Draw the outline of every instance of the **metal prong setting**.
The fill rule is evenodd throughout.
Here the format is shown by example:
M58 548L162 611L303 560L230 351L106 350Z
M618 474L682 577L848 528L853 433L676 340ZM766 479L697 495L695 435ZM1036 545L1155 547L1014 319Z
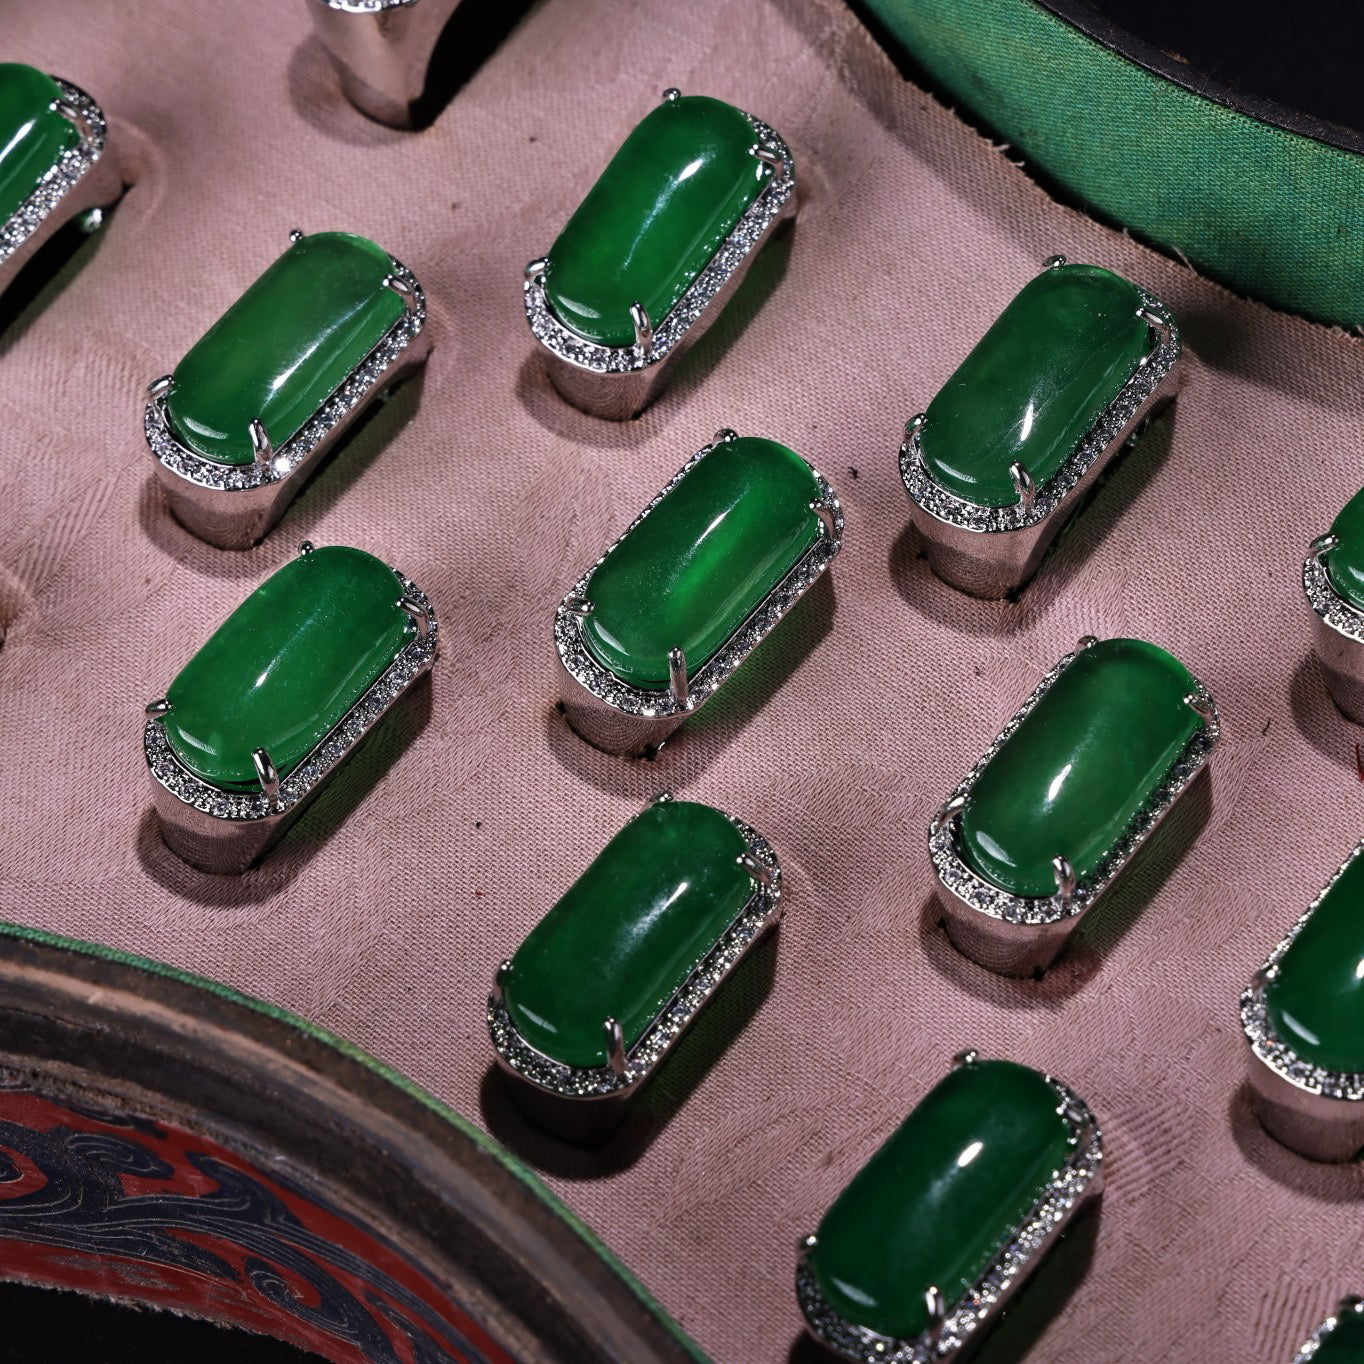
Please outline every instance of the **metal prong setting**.
M1081 653L1097 644L1099 640L1097 636L1090 634L1086 634L1078 639L1074 647L1074 653Z
M1168 317L1148 306L1143 306L1137 310L1137 315L1155 334L1155 340L1148 351L1138 363L1142 366L1147 365L1162 348L1168 345L1172 334L1172 330Z
M713 443L717 445L730 443L738 439L737 432L731 428L725 427L717 430L714 435L713 439Z
M772 870L756 859L749 851L745 850L737 856L736 862L759 886L765 889L770 888L772 881Z
M816 515L820 522L824 536L829 539L833 539L837 533L836 520L834 509L820 502L811 501L808 508Z
M650 806L671 802L674 798L671 792L666 790L660 790L650 799Z
M1025 466L1020 461L1013 461L1009 467L1009 473L1023 516L1032 512L1036 494L1036 486Z
M90 122L84 113L68 100L59 98L51 102L50 109L72 124L84 144L92 141L92 130Z
M1043 266L1043 270L1049 270L1058 268L1064 266L1068 263L1067 258L1064 254L1054 254L1045 259Z
M1068 909L1074 898L1077 880L1073 867L1065 857L1058 855L1052 859L1052 868L1056 886L1057 896L1064 909Z
M264 426L260 419L256 418L251 421L248 428L255 463L264 474L268 471L274 452L272 443Z
M162 697L147 704L145 708L145 714L149 717L160 717L168 714L171 708L170 704L166 698Z
M513 964L511 958L504 958L499 964L495 972L491 990L492 997L498 1004L502 1004L505 985L510 976Z
M952 1060L952 1069L957 1069L974 1064L980 1059L980 1053L975 1048L967 1048L955 1054Z
M911 417L905 424L905 433L907 438L913 437L922 430L926 417L926 412L919 412Z
M940 829L944 829L954 822L967 805L967 797L963 794L957 794L948 799L939 809L934 819L934 825Z
M305 235L301 229L295 228L289 231L289 239L291 244L295 244L303 239Z
M669 674L669 691L672 698L679 707L686 707L688 699L688 681L685 656L684 652L679 646L671 649L668 656Z
M173 384L173 376L168 374L160 377L150 383L147 388L147 394L150 399L157 400L168 394Z
M788 163L787 158L775 151L756 142L749 150L749 154L759 161L772 168L775 177L780 176L784 173Z
M642 351L646 351L652 346L654 338L654 330L647 312L641 303L637 301L630 305L630 315L634 331L634 345Z
M1323 555L1336 547L1339 543L1339 536L1334 533L1329 532L1314 538L1309 547L1309 556L1319 559Z
M681 97L681 93L679 89L675 87L668 87L662 93L662 101L669 103L675 102Z
M299 555L305 557L315 551L315 545L309 540L305 539L300 542L298 548Z
M548 260L547 256L530 261L525 268L525 278L528 283L539 279L544 275L547 268Z
M273 807L277 801L281 778L268 753L264 748L258 748L252 752L252 760L262 792L268 804Z
M414 599L407 596L399 597L397 605L407 614L414 624L416 636L420 641L426 639L430 631L430 619L426 608Z
M1191 692L1184 697L1184 702L1199 718L1205 727L1211 724L1216 713L1210 699L1195 692Z
M398 276L390 273L383 279L383 286L396 294L401 298L408 313L416 312L418 306L418 301L415 292L409 284Z
M818 1238L816 1234L810 1233L799 1238L797 1244L797 1254L802 1257L807 1255L817 1247L818 1243Z
M593 603L589 600L580 596L571 595L564 600L564 608L572 614L580 618L585 618L593 612Z
M627 1068L627 1060L624 1047L623 1035L620 1023L612 1016L604 1020L603 1028L606 1047L607 1063L611 1071L620 1079L625 1079Z
M925 1305L928 1322L926 1334L928 1342L931 1346L936 1346L941 1335L947 1312L947 1305L939 1288L935 1285L930 1285L925 1292Z

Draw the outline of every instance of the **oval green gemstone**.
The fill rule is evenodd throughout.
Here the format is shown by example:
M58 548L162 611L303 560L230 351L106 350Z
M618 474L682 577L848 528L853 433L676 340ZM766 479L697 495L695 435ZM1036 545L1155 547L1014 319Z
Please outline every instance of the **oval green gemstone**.
M583 642L599 663L628 684L648 691L668 688L668 654L681 647L691 676L710 660L820 536L820 520L810 508L821 493L812 468L790 449L767 439L743 436L712 448L623 539L592 574L586 589L593 606L582 627Z
M1008 469L1020 461L1038 487L1053 476L1133 373L1149 348L1148 325L1136 315L1143 302L1137 288L1111 272L1088 264L1048 268L1023 287L935 397L926 412L920 437L923 460L932 477L950 492L979 506L1011 506L1019 500Z
M253 592L212 635L177 676L165 695L171 707L164 721L167 739L176 756L195 775L220 789L238 791L259 789L251 753L264 747L282 778L295 769L396 657L412 627L400 606L401 586L393 571L373 556L351 547L324 547L293 559Z
M173 431L182 443L208 460L234 465L253 463L249 424L259 418L276 449L286 444L367 355L404 313L403 300L383 283L391 270L390 257L370 240L346 233L319 233L300 238L267 269L189 351L174 371L165 411Z
M1364 855L1356 854L1319 900L1282 958L1264 991L1266 1011L1276 1034L1302 1058L1326 1069L1353 1073L1364 1071Z
M0 65L0 224L12 217L65 150L76 146L80 139L72 123L51 109L53 102L62 98L60 89L49 75L25 64L4 63Z
M747 846L737 828L721 812L699 803L665 800L653 804L617 833L582 875L530 933L515 954L502 990L506 1010L525 1040L542 1053L568 1066L591 1068L607 1064L603 1024L611 1017L620 1023L627 1052L733 922L753 894L753 881L737 861Z
M557 238L547 258L544 282L547 304L564 326L600 346L632 346L635 335L629 308L640 302L656 328L712 257L771 176L771 169L749 153L757 140L753 126L738 109L709 97L685 96L656 107L632 131Z
M1066 857L1081 882L1093 873L1144 804L1164 782L1202 722L1184 699L1196 689L1192 676L1176 658L1154 645L1133 639L1109 639L1082 650L993 757L975 783L959 821L958 848L962 857L982 878L1021 898L1055 895L1054 857Z
M1364 489L1353 496L1336 517L1331 527L1331 533L1338 537L1339 543L1324 554L1323 559L1329 580L1334 590L1345 600L1357 609L1364 611Z
M1364 1310L1348 1309L1336 1313L1336 1325L1324 1338L1312 1357L1312 1364L1364 1364Z
M927 1329L926 1292L936 1286L949 1307L974 1283L1027 1216L1071 1151L1070 1127L1060 1113L1058 1093L1039 1072L1008 1061L979 1061L957 1068L936 1085L850 1182L822 1219L807 1261L831 1307L849 1322L897 1339L914 1338Z

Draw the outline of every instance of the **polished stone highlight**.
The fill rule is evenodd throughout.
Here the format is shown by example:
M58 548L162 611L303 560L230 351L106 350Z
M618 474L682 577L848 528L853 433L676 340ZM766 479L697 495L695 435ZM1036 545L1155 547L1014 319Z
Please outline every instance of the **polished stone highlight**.
M251 754L264 747L282 778L292 772L389 666L416 628L398 603L403 589L392 569L364 551L340 546L315 549L290 561L250 595L210 637L174 680L166 694L170 709L164 720L166 737L176 757L191 773L218 789L241 792L260 788Z
M714 446L670 489L644 519L622 539L589 578L585 592L593 608L582 624L582 641L598 663L626 683L643 690L665 690L669 683L669 652L682 648L689 676L697 674L820 537L820 519L811 508L822 496L812 467L787 447L758 437L739 437Z
M1164 650L1138 639L1108 639L1080 651L995 754L977 778L960 817L957 846L960 856L979 876L1008 893L1027 898L1050 897L1057 892L1053 858L1065 857L1081 883L1096 871L1137 814L1165 782L1202 722L1185 700L1198 689L1186 667Z
M771 178L772 169L750 153L757 139L753 124L736 108L706 96L684 96L662 102L632 131L557 238L547 257L544 284L548 307L563 325L590 342L613 347L632 345L636 339L630 305L642 304L653 327L659 326Z
M807 1261L829 1306L848 1322L895 1339L914 1339L928 1328L926 1292L936 1286L949 1308L973 1285L1044 1194L1053 1176L1069 1158L1075 1145L1056 1090L1041 1073L1011 1062L974 1060L954 1070L933 1088L852 1180L823 1217Z
M73 124L51 108L63 95L55 82L48 74L21 63L4 63L0 65L0 224L11 217L34 191L47 172L56 164L63 153L79 144L79 136Z
M1364 1072L1364 855L1356 853L1314 906L1266 983L1263 993L1267 1016L1278 1038L1303 1060L1328 1070L1350 1073Z
M524 1040L544 1055L571 1067L592 1068L607 1065L604 1022L614 1017L621 1025L625 1050L630 1050L755 894L754 881L737 861L747 848L742 834L724 814L706 805L665 798L630 820L529 934L515 954L502 983L504 1006Z
M330 232L301 237L270 266L189 351L174 371L165 406L168 423L180 443L204 458L225 465L248 465L256 458L250 436L250 422L260 420L275 450L282 447L363 361L405 311L403 300L384 283L393 271L389 255L371 241L352 234Z
M935 397L926 412L920 436L922 457L928 472L941 487L971 503L986 507L1013 506L1020 500L1009 467L1020 462L1037 487L1051 479L1130 378L1152 345L1148 325L1138 314L1144 301L1136 287L1109 271L1091 265L1064 265L1047 269L1023 287Z

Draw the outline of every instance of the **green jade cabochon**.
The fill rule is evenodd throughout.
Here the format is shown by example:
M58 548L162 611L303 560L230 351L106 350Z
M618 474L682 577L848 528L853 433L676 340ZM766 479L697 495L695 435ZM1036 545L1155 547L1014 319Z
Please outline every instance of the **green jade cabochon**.
M654 328L659 326L769 180L773 171L750 153L757 139L753 126L739 110L718 100L699 96L685 96L665 102L648 114L629 135L559 235L547 257L544 284L548 307L566 327L588 340L609 347L633 345L636 336L629 308L636 302L642 304Z
M1326 552L1322 557L1331 586L1343 599L1358 610L1364 613L1364 489L1353 496L1336 517L1331 527L1331 533L1338 538L1338 544Z
M167 740L178 759L200 779L224 790L245 791L260 789L251 754L264 747L282 778L295 769L396 657L414 628L398 603L403 588L393 571L373 556L354 548L325 546L291 560L245 599L182 669L165 694L171 708L164 721Z
M1350 1073L1364 1072L1364 856L1357 853L1315 906L1277 966L1276 974L1265 984L1263 1002L1276 1035L1304 1060L1326 1069Z
M355 235L330 232L306 236L291 245L192 347L174 370L165 410L172 431L185 446L210 460L229 465L251 464L255 458L248 427L259 418L276 450L287 442L364 359L405 311L403 300L383 283L392 270L389 256L371 241Z
M604 1024L611 1017L620 1023L627 1052L754 895L754 882L736 860L747 849L743 836L721 812L698 803L663 799L636 816L617 834L519 946L502 988L505 1008L524 1039L542 1053L569 1066L592 1068L607 1064Z
M0 65L0 224L11 218L65 151L76 146L80 138L74 126L50 107L63 96L52 77L32 67L17 63L4 63Z
M589 578L585 592L594 607L582 624L583 643L600 664L628 684L646 690L666 690L669 680L668 654L676 646L684 651L689 676L708 662L820 537L820 520L810 507L822 495L814 472L797 454L774 441L742 436L718 445L705 455L621 541Z
M1065 857L1081 883L1094 872L1143 805L1162 784L1202 722L1185 699L1197 686L1186 668L1166 651L1140 640L1110 638L1081 651L992 758L975 783L960 818L957 846L962 859L981 877L1013 895L1034 899L1057 893L1052 858Z
M1133 373L1150 347L1148 324L1136 315L1143 301L1136 287L1109 271L1092 265L1067 265L1046 269L1022 288L934 398L926 412L920 435L921 455L930 474L946 490L978 506L1013 506L1019 499L1010 474L1010 464L1020 462L1038 487L1050 480Z
M975 1061L953 1070L931 1090L846 1187L823 1217L807 1260L829 1305L849 1322L897 1339L914 1338L927 1330L926 1292L936 1285L950 1309L1022 1223L1072 1149L1069 1126L1060 1113L1059 1094L1040 1073L1009 1061Z
M1325 1338L1312 1358L1312 1364L1364 1364L1364 1313L1356 1309L1348 1309L1337 1313L1337 1325Z

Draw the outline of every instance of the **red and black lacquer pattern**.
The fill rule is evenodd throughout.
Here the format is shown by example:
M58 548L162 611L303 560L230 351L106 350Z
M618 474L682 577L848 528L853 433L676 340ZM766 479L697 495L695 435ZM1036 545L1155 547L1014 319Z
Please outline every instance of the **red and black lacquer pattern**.
M0 1277L169 1308L275 1337L343 1364L510 1364L511 1357L408 1256L385 1237L278 1173L266 1174L233 1152L199 1136L135 1116L98 1112L42 1096L20 1078L0 1073Z

